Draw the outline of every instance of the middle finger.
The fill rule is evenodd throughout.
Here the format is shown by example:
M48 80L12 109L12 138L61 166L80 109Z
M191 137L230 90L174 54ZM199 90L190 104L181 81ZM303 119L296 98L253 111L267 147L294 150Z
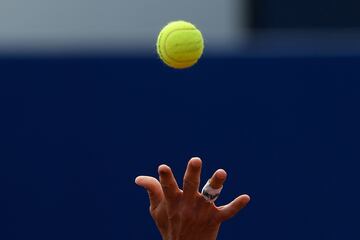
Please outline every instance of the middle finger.
M202 162L200 158L192 158L188 163L183 182L183 189L184 199L189 200L191 200L198 192L200 183L200 179Z

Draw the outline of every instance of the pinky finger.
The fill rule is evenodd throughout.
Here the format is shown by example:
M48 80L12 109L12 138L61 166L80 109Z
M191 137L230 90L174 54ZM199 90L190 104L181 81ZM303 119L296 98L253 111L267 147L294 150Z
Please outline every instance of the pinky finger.
M219 210L219 218L221 222L225 221L233 217L250 202L250 198L249 196L245 194L238 197L228 204L220 207L218 208Z

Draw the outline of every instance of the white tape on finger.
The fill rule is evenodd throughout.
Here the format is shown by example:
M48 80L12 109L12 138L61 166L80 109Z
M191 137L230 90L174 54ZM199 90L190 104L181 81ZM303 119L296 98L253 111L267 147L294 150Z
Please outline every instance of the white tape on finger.
M223 185L221 188L217 189L212 188L210 184L210 179L205 185L202 190L201 193L204 198L208 201L211 202L215 202L216 200L219 196L223 188Z

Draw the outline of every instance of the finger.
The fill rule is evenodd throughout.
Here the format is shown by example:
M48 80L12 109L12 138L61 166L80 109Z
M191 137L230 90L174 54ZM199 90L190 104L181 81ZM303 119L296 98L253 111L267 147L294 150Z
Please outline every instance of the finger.
M202 162L200 158L192 158L188 163L186 171L184 176L183 185L184 199L191 200L195 194L199 191L200 179L201 172Z
M166 200L170 203L172 203L177 197L180 190L177 183L175 178L170 168L166 165L160 165L158 169L160 179L160 183Z
M213 175L209 181L210 181L210 186L215 189L218 189L222 187L227 177L227 175L226 171L222 169L218 169Z
M163 198L163 192L160 184L158 180L152 177L146 176L138 176L135 180L135 182L137 185L142 187L146 189L148 193L151 207L151 209L154 209L159 205Z
M225 221L233 217L242 209L247 205L250 200L250 197L247 195L241 195L228 204L224 206L217 208L220 210L218 214L219 214L219 218L221 221Z

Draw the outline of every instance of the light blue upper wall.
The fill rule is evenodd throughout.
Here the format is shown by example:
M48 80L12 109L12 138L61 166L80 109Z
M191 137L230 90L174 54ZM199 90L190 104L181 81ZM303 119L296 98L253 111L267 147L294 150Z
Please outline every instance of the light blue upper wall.
M136 49L140 52L153 50L157 34L162 26L173 20L182 19L191 21L201 29L205 37L208 51L220 51L224 48L230 49L245 37L246 15L245 4L247 0L195 0L81 0L2 0L0 4L0 53L7 52L51 52L104 51L127 51L132 52Z

